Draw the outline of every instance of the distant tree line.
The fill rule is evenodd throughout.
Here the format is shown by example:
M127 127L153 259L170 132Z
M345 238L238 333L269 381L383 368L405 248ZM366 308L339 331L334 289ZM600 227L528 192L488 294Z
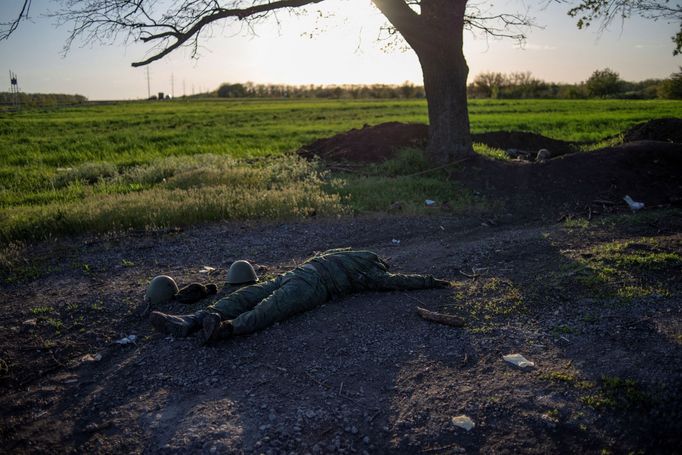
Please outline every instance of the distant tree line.
M0 105L11 105L15 103L15 96L18 96L19 104L23 107L48 107L68 105L84 104L88 101L86 97L81 95L76 94L72 95L68 94L55 94L25 93L21 92L16 95L9 92L0 92Z
M358 99L424 98L424 87L414 85L407 82L401 85L379 84L364 85L360 84L328 85L312 85L256 84L249 82L245 83L223 83L212 95L224 98L305 98Z
M682 99L682 68L667 79L649 79L638 82L630 82L622 80L617 72L607 68L602 70L597 70L585 81L573 84L567 84L548 82L533 77L530 72L505 73L495 72L486 72L478 74L468 86L468 97L473 98L510 99L536 98L569 99L607 98L622 99ZM304 85L258 84L248 83L224 83L216 90L207 95L225 98L318 98L341 99L397 99L424 98L424 87L406 83L399 85L382 84L362 85Z
M672 99L682 99L682 68L667 79L649 79L637 82L630 82L622 80L617 72L608 68L594 71L586 81L575 84L553 83L534 78L530 72L503 74L505 73L488 72L478 74L468 86L468 93L471 98L513 99L522 98L546 98L569 99L604 98L623 99L651 99L655 98Z

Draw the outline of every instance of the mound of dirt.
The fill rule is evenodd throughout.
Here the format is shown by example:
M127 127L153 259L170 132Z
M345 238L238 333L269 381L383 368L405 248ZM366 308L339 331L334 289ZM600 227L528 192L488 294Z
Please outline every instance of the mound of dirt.
M502 200L508 203L507 209L517 214L523 213L530 218L545 217L555 217L561 214L574 214L589 215L598 213L629 210L623 201L624 195L630 195L634 200L643 202L649 207L679 203L682 199L682 144L654 141L637 141L588 153L572 153L540 164L515 161L499 161L478 157L462 167L452 172L451 177L493 200Z
M682 119L676 118L663 118L652 120L635 125L624 132L624 142L629 142L645 140L651 140L678 143L682 143Z
M515 149L534 152L544 148L550 151L552 157L574 152L578 150L571 144L572 143L550 138L539 134L528 132L518 132L499 131L471 135L474 143L482 143L490 147L506 150L511 149Z
M366 126L361 129L353 129L345 133L341 133L331 137L318 140L302 148L297 152L303 157L309 159L318 156L327 161L378 162L391 158L395 155L396 150L405 147L421 147L425 145L428 134L428 126L423 124L406 124L398 122L391 122L373 126Z
M298 153L305 158L310 159L317 156L329 162L349 161L354 162L380 162L394 157L398 149L408 147L424 147L428 138L428 126L424 124L408 124L397 122L390 122L372 126L366 126L361 129L355 129L327 138L321 139L301 148ZM491 147L505 150L514 149L531 152L531 156L542 148L548 149L553 157L576 151L571 143L550 138L530 132L518 132L499 131L471 135L473 142L482 143Z

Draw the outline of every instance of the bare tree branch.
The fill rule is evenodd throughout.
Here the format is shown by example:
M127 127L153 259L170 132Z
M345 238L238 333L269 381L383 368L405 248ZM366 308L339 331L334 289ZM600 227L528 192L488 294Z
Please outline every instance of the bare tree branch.
M16 30L18 26L21 21L29 18L29 13L31 5L31 0L23 0L22 6L20 11L16 19L6 23L0 23L0 40L8 39L11 34Z
M616 20L623 21L633 16L638 16L652 20L663 20L680 23L680 31L671 40L676 44L672 54L676 55L682 52L682 3L671 0L580 0L579 4L568 11L569 16L576 18L579 30L591 26L593 22L598 21L600 33L604 31ZM562 4L565 0L557 0Z

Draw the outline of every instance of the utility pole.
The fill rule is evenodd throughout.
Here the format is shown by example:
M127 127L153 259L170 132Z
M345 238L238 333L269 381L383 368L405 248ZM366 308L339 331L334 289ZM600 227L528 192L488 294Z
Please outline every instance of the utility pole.
M150 99L151 98L150 81L149 66L146 66L147 87L148 91L148 98L146 99Z
M187 97L186 96L186 90L185 83L185 79L183 79L182 82L182 86L183 98Z
M175 99L174 88L174 75L172 72L171 77L171 95L173 99Z
M10 70L9 73L11 85L11 91L15 108L18 110L20 105L19 92L18 80L17 75Z

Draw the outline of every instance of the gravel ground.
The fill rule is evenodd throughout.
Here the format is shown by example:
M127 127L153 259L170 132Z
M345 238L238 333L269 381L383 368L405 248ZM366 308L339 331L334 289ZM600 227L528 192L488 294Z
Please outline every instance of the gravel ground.
M473 218L437 215L425 217L378 217L271 224L227 223L153 233L133 232L16 246L14 265L0 289L4 310L1 317L0 447L7 453L263 453L267 454L380 453L568 453L624 452L671 453L679 450L682 431L682 321L681 287L682 217L678 211L648 212L646 218L568 228L564 225L495 223ZM344 246L374 250L386 258L396 271L428 273L453 281L453 288L426 291L358 294L332 302L253 335L201 348L194 339L175 339L155 333L141 316L141 297L150 278L161 273L174 276L180 285L211 280L221 285L227 268L234 259L250 259L266 277L287 270L317 251ZM648 245L671 259L595 284L602 246L617 241L630 242L626 248ZM468 324L461 329L419 319L417 306L464 317ZM536 364L523 370L504 361L501 356L519 352ZM159 309L173 313L188 313L211 303L207 300L194 305L169 304ZM476 425L470 432L454 425L453 417L466 414ZM137 342L123 346L112 342L133 333ZM210 276L200 272L205 265L217 268Z

